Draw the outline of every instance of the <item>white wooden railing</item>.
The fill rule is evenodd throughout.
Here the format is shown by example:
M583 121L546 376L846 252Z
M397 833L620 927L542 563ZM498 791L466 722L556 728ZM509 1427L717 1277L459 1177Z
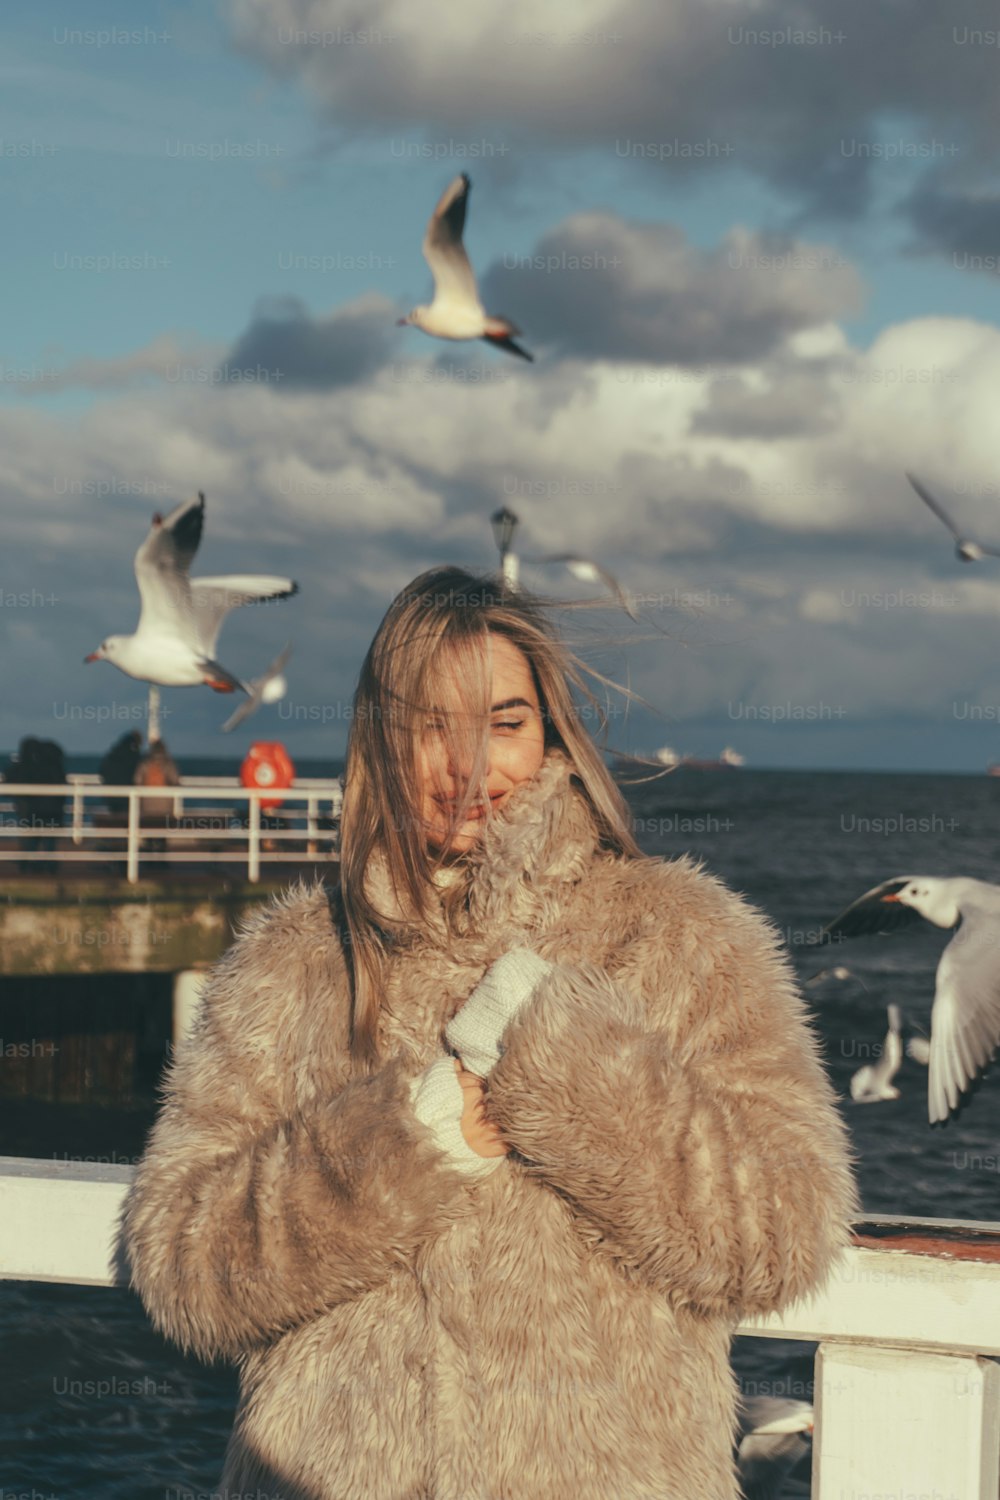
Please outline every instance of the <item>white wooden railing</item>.
M14 859L26 867L32 863L64 867L74 863L124 865L129 883L138 881L140 864L245 863L249 881L259 881L263 843L268 862L300 862L332 853L336 829L321 826L321 819L335 826L343 804L340 780L298 779L292 788L246 788L231 778L182 778L179 787L105 785L92 776L71 776L65 784L30 785L4 782L0 787L0 859ZM43 814L32 815L32 803L59 796L64 799L63 825L44 826ZM127 800L127 816L123 824L95 822L94 813L102 812L109 798ZM168 799L173 803L172 823L143 817L143 804L151 800L161 804ZM279 817L268 819L260 804L281 797ZM240 804L248 805L248 827L233 821ZM144 849L143 844L153 838L170 846L161 850ZM52 848L37 848L39 842L51 844Z
M781 1314L740 1325L739 1334L819 1342L814 1389L813 1500L997 1500L1000 1486L1000 1336L1000 1224L895 1218L877 1220L879 1232L911 1247L859 1231L821 1293ZM135 1169L130 1164L0 1157L0 1278L99 1286L128 1285L118 1237L121 1208Z

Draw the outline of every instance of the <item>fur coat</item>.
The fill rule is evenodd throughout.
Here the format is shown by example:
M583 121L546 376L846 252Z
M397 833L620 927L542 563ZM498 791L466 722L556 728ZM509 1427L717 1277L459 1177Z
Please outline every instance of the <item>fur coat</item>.
M199 1357L237 1362L242 1394L219 1488L226 1500L246 1493L284 1500L736 1500L731 1450L737 1389L727 1355L737 1321L782 1308L823 1284L857 1210L844 1129L777 928L758 910L690 859L625 858L603 847L566 755L551 749L536 776L516 788L473 852L474 872L460 940L445 942L443 920L421 936L378 866L368 875L394 938L379 1027L382 1067L370 1078L346 1081L348 998L344 958L322 883L293 887L256 913L211 975L194 1028L169 1063L165 1095L125 1208L124 1237L133 1283L156 1329ZM520 944L555 965L510 1025L488 1083L487 1112L513 1150L482 1179L455 1169L413 1109L407 1081L446 1053L443 1029L495 958Z

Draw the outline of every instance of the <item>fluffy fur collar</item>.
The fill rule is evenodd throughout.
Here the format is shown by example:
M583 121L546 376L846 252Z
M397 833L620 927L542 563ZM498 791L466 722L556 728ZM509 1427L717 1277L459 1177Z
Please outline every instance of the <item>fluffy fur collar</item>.
M592 861L599 839L594 817L568 755L560 747L551 747L534 777L516 787L500 812L486 823L479 842L453 868L455 881L465 885L467 893L465 916L459 919L459 931L523 930L543 903L545 893L552 885L581 879ZM420 923L407 897L394 889L383 852L375 851L365 876L365 891L382 917L381 924L397 943L425 932L431 939L448 937L441 905L433 902L426 923ZM442 888L451 881L438 881Z

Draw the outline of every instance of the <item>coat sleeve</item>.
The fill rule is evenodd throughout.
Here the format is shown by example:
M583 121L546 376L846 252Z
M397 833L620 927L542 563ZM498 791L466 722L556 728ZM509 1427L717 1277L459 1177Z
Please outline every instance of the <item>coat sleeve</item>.
M164 1098L126 1203L122 1233L133 1285L158 1331L204 1359L233 1358L376 1286L397 1269L411 1265L417 1249L465 1208L468 1175L448 1162L431 1129L417 1117L401 1058L392 1058L370 1078L330 1081L329 1057L345 1058L340 1039L329 1035L341 1026L343 974L334 972L330 956L335 940L325 947L290 903L257 918L209 976L196 1025L168 1063ZM288 1075L317 1072L316 1102L299 1105ZM314 1018L312 1034L300 1016L304 1006Z
M658 866L652 884L631 898L648 902L638 935L618 949L608 971L589 962L555 965L505 1032L504 1051L490 1078L487 1114L523 1159L523 1168L569 1200L593 1248L612 1255L622 1270L693 1310L737 1319L778 1310L819 1287L849 1236L850 1219L858 1210L845 1130L779 934L764 915L713 877L685 862Z

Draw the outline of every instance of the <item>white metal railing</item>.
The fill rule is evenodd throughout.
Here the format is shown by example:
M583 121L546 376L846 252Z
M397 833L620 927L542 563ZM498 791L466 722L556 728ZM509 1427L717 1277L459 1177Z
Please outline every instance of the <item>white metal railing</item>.
M741 1324L737 1334L819 1342L814 1387L813 1500L907 1500L997 1500L1000 1478L1000 1332L1000 1258L1000 1224L895 1218L878 1224L919 1231L931 1253L912 1253L864 1236L844 1254L821 1293L781 1314ZM136 1168L129 1164L0 1157L0 1278L102 1286L129 1284L118 1232L123 1204ZM965 1236L949 1250L938 1234L957 1231Z
M292 862L333 856L342 800L341 781L302 780L290 788L246 788L229 778L183 778L177 787L109 785L77 775L65 783L39 785L4 783L0 787L0 859L16 859L19 864L124 864L129 883L138 881L140 864L245 863L250 881L259 881L262 851L268 862ZM94 820L111 798L127 802L127 815L122 823ZM50 825L47 810L31 813L32 803L63 798L62 821ZM142 816L143 804L171 802L171 818ZM261 804L278 798L282 804L269 819ZM234 820L240 804L248 806L247 827ZM142 847L149 840L162 841L171 847L155 850ZM224 847L205 848L206 842Z
M242 786L237 777L230 775L215 776L207 775L188 775L179 773L179 785L183 787L231 787ZM342 777L309 777L296 775L293 782L297 789L310 789L329 790L342 785ZM76 785L98 787L105 787L110 784L104 782L99 773L69 772L66 776L66 784L70 786ZM15 783L5 783L4 776L0 773L0 787L6 784L12 785Z

